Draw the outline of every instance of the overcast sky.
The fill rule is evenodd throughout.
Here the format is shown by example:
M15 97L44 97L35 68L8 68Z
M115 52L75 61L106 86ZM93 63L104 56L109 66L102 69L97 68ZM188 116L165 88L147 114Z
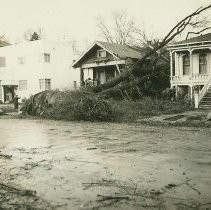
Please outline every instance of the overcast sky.
M57 39L60 35L65 33L73 39L80 40L86 39L92 41L100 38L96 26L96 16L101 15L108 21L111 16L112 12L119 11L127 11L128 15L135 17L136 23L144 27L147 31L156 35L156 36L161 37L166 34L175 23L180 19L196 9L200 6L210 4L211 0L0 0L0 34L6 36L12 43L18 40L28 28L35 28L40 27L44 28L46 35L51 39Z

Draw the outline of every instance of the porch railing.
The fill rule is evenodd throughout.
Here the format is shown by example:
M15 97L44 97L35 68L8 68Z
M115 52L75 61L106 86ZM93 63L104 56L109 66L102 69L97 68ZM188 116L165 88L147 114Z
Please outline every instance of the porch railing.
M201 101L207 91L211 85L211 76L210 74L208 81L199 92L199 103Z
M209 75L205 74L198 74L194 75L188 75L176 76L172 76L171 78L171 82L175 83L180 82L194 83L199 82L204 82L206 83L208 81L209 77Z

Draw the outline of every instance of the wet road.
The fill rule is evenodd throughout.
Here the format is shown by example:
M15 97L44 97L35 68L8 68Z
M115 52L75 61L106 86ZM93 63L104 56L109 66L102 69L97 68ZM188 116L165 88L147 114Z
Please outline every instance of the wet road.
M0 207L10 207L16 205L31 206L43 209L143 209L189 209L194 208L211 209L211 130L207 128L159 127L154 127L136 124L90 123L31 120L0 119L0 198L7 189L1 189L1 183L23 189L36 191L37 198L27 203L24 194L5 197L0 200ZM42 202L38 199L42 198Z

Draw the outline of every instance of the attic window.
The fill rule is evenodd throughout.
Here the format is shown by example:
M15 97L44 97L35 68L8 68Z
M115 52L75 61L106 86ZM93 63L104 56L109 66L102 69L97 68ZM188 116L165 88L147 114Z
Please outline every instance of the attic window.
M104 50L98 50L97 53L97 58L102 58L106 57L106 51Z

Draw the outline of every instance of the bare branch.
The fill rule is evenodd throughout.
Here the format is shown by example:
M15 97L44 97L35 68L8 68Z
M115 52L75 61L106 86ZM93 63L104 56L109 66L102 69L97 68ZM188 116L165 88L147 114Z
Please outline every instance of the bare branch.
M196 35L201 33L209 29L211 29L211 27L207 27L197 32L188 32L186 36L186 39L188 39L188 36L191 34L196 34Z
M112 21L113 21L110 25L113 27L110 27L104 23L106 22L101 18L103 17L97 17L97 26L99 29L104 38L105 39L109 42L114 42L120 44L129 44L130 40L133 36L134 28L135 26L133 18L128 18L127 13L125 12L122 12L118 13L114 13L112 17Z
M101 19L103 18L99 16L97 19L97 23L98 21L97 25L105 39L109 42L113 43L114 41L109 29L108 28L105 23L103 19Z

